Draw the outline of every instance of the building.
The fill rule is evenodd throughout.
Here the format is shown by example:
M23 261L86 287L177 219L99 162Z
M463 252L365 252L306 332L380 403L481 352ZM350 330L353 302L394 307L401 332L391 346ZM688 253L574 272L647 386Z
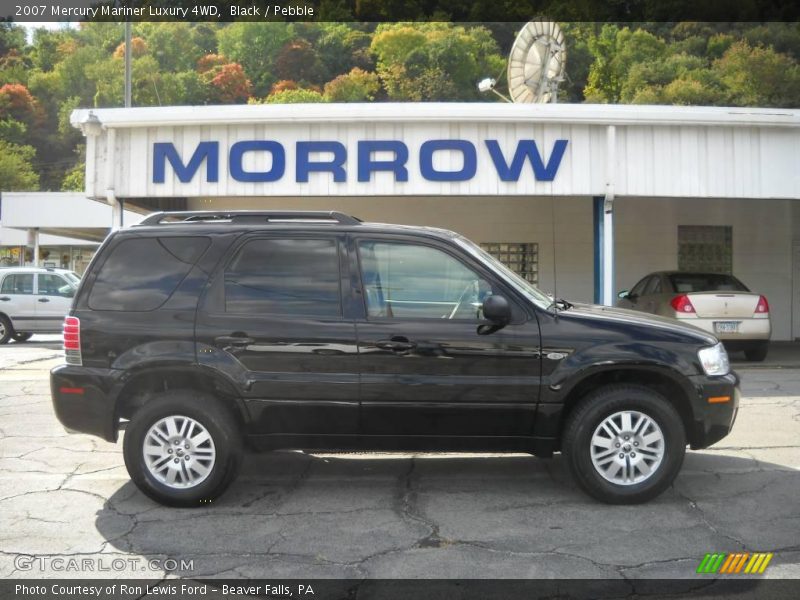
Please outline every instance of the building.
M36 266L64 268L82 274L100 243L110 231L112 222L112 207L88 199L81 193L22 192L4 192L0 199L0 266ZM131 224L141 220L143 215L130 211L125 211L126 220Z
M481 243L542 288L571 300L614 302L617 291L629 288L650 271L681 268L729 271L770 300L775 340L800 339L800 138L800 110L705 107L471 103L368 104L267 105L76 110L71 122L87 136L87 196L111 205L118 216L122 202L143 209L337 209L368 220L439 226L455 230Z

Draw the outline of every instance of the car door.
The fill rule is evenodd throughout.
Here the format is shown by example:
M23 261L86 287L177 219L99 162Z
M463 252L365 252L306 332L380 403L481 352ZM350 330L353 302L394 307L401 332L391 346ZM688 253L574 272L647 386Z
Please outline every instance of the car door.
M39 329L36 317L34 289L34 273L6 273L0 284L0 311L9 317L15 330L19 332L37 331Z
M346 251L337 235L277 234L247 236L236 243L212 280L199 309L196 324L198 363L227 373L237 383L251 416L252 434L356 434L358 426L358 369L355 327L352 318L345 318L343 294L352 294L346 272Z
M643 278L629 291L627 295L618 302L618 307L636 310L642 310L642 299L645 289L649 282L652 276L648 275Z
M41 331L61 332L64 317L68 314L72 304L75 291L74 285L59 273L40 273L36 275L37 283L35 298L35 313Z
M539 330L535 316L524 309L486 268L441 242L394 236L356 236L352 242L360 277L365 313L357 322L361 384L361 431L368 435L444 436L527 436L532 432L540 381ZM500 292L512 303L514 322L499 330L482 336L477 328L486 322L479 313L483 299Z
M638 302L638 308L644 312L650 313L654 314L658 312L659 301L662 293L662 286L661 277L658 273L650 277L644 290L641 297Z

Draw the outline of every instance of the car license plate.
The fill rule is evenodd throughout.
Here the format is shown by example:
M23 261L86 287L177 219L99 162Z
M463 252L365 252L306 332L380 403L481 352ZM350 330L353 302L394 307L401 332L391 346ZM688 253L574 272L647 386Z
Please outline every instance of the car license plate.
M738 321L714 321L714 327L715 333L737 333L740 322Z

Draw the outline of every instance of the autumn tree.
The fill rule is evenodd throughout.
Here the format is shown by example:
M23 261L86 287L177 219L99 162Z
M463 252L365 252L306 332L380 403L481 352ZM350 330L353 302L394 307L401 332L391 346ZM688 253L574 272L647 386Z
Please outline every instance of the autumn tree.
M303 39L296 39L288 42L282 47L275 60L275 74L283 80L293 80L312 84L319 82L321 71L321 63L317 54L309 42Z
M374 73L367 72L355 66L349 73L337 76L336 78L326 84L324 88L324 94L327 99L332 102L361 102L374 100L380 89L380 82L378 76Z

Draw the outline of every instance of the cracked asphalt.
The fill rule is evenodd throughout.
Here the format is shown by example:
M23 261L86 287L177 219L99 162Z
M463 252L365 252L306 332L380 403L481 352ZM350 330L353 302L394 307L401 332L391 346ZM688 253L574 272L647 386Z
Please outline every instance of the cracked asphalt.
M120 447L89 436L66 434L52 413L48 385L48 369L62 361L56 342L0 346L0 577L77 577L420 578L692 578L705 552L765 551L776 553L765 577L800 579L800 369L741 369L744 397L733 434L709 450L688 453L676 484L656 501L640 506L606 506L590 500L573 485L562 461L518 455L349 454L315 455L287 452L248 456L239 479L217 503L198 509L168 509L148 500L129 482ZM110 566L116 558L128 565L121 570L63 572L52 567L53 558L90 559L87 564ZM31 569L19 568L19 557L40 557ZM178 560L177 570L149 560ZM192 563L181 569L181 559Z

